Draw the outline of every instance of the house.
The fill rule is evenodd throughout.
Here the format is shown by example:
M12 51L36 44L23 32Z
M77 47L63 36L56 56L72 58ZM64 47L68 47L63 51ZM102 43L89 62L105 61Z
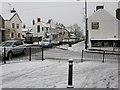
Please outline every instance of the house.
M26 27L26 25L23 25L22 30L22 38L25 39L26 37L26 33L31 32L32 34L31 30L32 32L32 28L30 27Z
M12 12L12 11L11 9L11 14L7 16L5 16L3 15L5 19L5 30L6 28L4 35L5 33L5 40L12 39L22 39L22 21L19 16L17 12L15 11L16 12ZM12 10L14 11L14 9Z
M53 40L57 38L58 38L58 31L56 29L56 23L51 19L49 19L47 23L48 29L46 33L47 37L51 38L51 40Z
M104 9L102 8L101 10L101 8L97 10L88 18L88 36L89 34L88 40L89 38L88 42L88 46L89 48L94 47L111 47L116 46L116 47L120 45L118 44L120 39L119 40L118 33L118 20L114 17L108 12Z
M5 30L4 26L5 28L5 21L1 15L0 16L0 42L4 41L5 39L4 34Z
M36 22L34 19L33 22L32 30L34 41L38 41L43 39L44 38L46 33L45 32L50 30L47 29L49 29L47 24L46 23L46 22L41 21L41 18L37 18Z
M50 19L46 22L42 21L41 18L37 18L37 20L33 20L33 24L32 29L33 38L34 40L32 41L39 41L45 38L50 38L52 40L56 40L63 41L61 40L68 37L68 31L66 30L64 25L59 23L59 24L55 22L51 19Z
M120 0L118 3L118 9L116 11L116 17L118 20L118 30L119 40L120 38ZM119 43L120 45L120 42Z

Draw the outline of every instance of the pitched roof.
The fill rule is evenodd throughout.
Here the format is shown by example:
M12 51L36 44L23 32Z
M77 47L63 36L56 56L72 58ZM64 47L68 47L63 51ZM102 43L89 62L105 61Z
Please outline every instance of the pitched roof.
M16 14L21 22L22 24L22 21L17 13L16 13L10 18L9 22Z
M0 13L0 17L4 20L4 19Z
M96 11L92 14L92 15L87 18L91 19L89 18L95 18L95 16L100 17L98 18L103 17L109 18L108 17L108 16L112 18L113 19L118 20L116 18L107 11L104 9L100 9Z
M4 19L10 21L16 14L21 22L22 22L22 21L17 13L13 13L15 14L2 14L2 15Z

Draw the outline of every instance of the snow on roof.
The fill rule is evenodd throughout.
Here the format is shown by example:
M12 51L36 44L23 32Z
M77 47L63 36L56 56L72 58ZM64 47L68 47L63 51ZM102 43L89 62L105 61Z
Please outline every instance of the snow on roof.
M2 17L6 20L10 20L15 13L5 13L7 14L2 14Z
M113 19L117 20L115 17L106 10L104 9L100 9L96 11L95 12L87 18L91 19L89 18L95 18L96 15L100 17L98 18L102 17L103 19L103 15L105 17L106 15L106 18L115 18Z

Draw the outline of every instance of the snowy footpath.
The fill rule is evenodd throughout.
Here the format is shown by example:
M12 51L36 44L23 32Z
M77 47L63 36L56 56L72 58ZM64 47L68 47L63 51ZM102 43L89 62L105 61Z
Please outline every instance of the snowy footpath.
M2 77L2 82L1 84L2 88L65 88L67 87L68 73L68 62L66 61L44 60L46 61L35 61L29 62L17 63L2 65L2 74L0 77L1 79ZM74 88L117 88L118 86L118 67L117 63L109 63L91 62L84 62L82 63L74 63L73 78L73 84Z
M50 51L46 51L45 53L47 59L43 60L45 61L37 60L31 60L33 61L29 62L30 61L13 63L2 65L0 65L1 69L0 67L1 74L0 72L0 87L3 88L67 88L68 82L68 60L54 60L47 58L48 57L56 57L60 56L64 58L64 57L75 58L80 58L79 55L81 55L77 52L81 52L81 51L84 47L84 42L81 42L76 44L71 47L67 47L68 50L66 50L50 49ZM77 62L77 64L74 60L73 67L73 84L74 88L118 88L118 63L116 62L107 62L103 63L98 61L99 62L90 61L86 61L82 63L81 62ZM50 53L53 52L55 53ZM58 53L57 55L55 54ZM71 55L74 54L76 55Z

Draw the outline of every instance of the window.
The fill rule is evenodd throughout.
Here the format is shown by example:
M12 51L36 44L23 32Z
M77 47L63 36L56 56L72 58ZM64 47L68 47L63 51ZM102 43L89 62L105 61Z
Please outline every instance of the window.
M37 28L37 32L40 32L40 25L38 25Z
M18 33L18 38L20 38L20 33Z
M19 29L19 24L17 24L17 29Z
M12 23L12 28L15 28L15 23Z
M11 38L14 38L14 33L11 33Z
M23 42L21 41L16 42L19 44L17 45L23 45Z
M48 32L48 27L46 27L46 32Z
M42 27L42 31L44 31L44 27Z
M40 22L40 18L37 18L37 22Z
M99 22L92 22L91 25L92 29L99 29Z

